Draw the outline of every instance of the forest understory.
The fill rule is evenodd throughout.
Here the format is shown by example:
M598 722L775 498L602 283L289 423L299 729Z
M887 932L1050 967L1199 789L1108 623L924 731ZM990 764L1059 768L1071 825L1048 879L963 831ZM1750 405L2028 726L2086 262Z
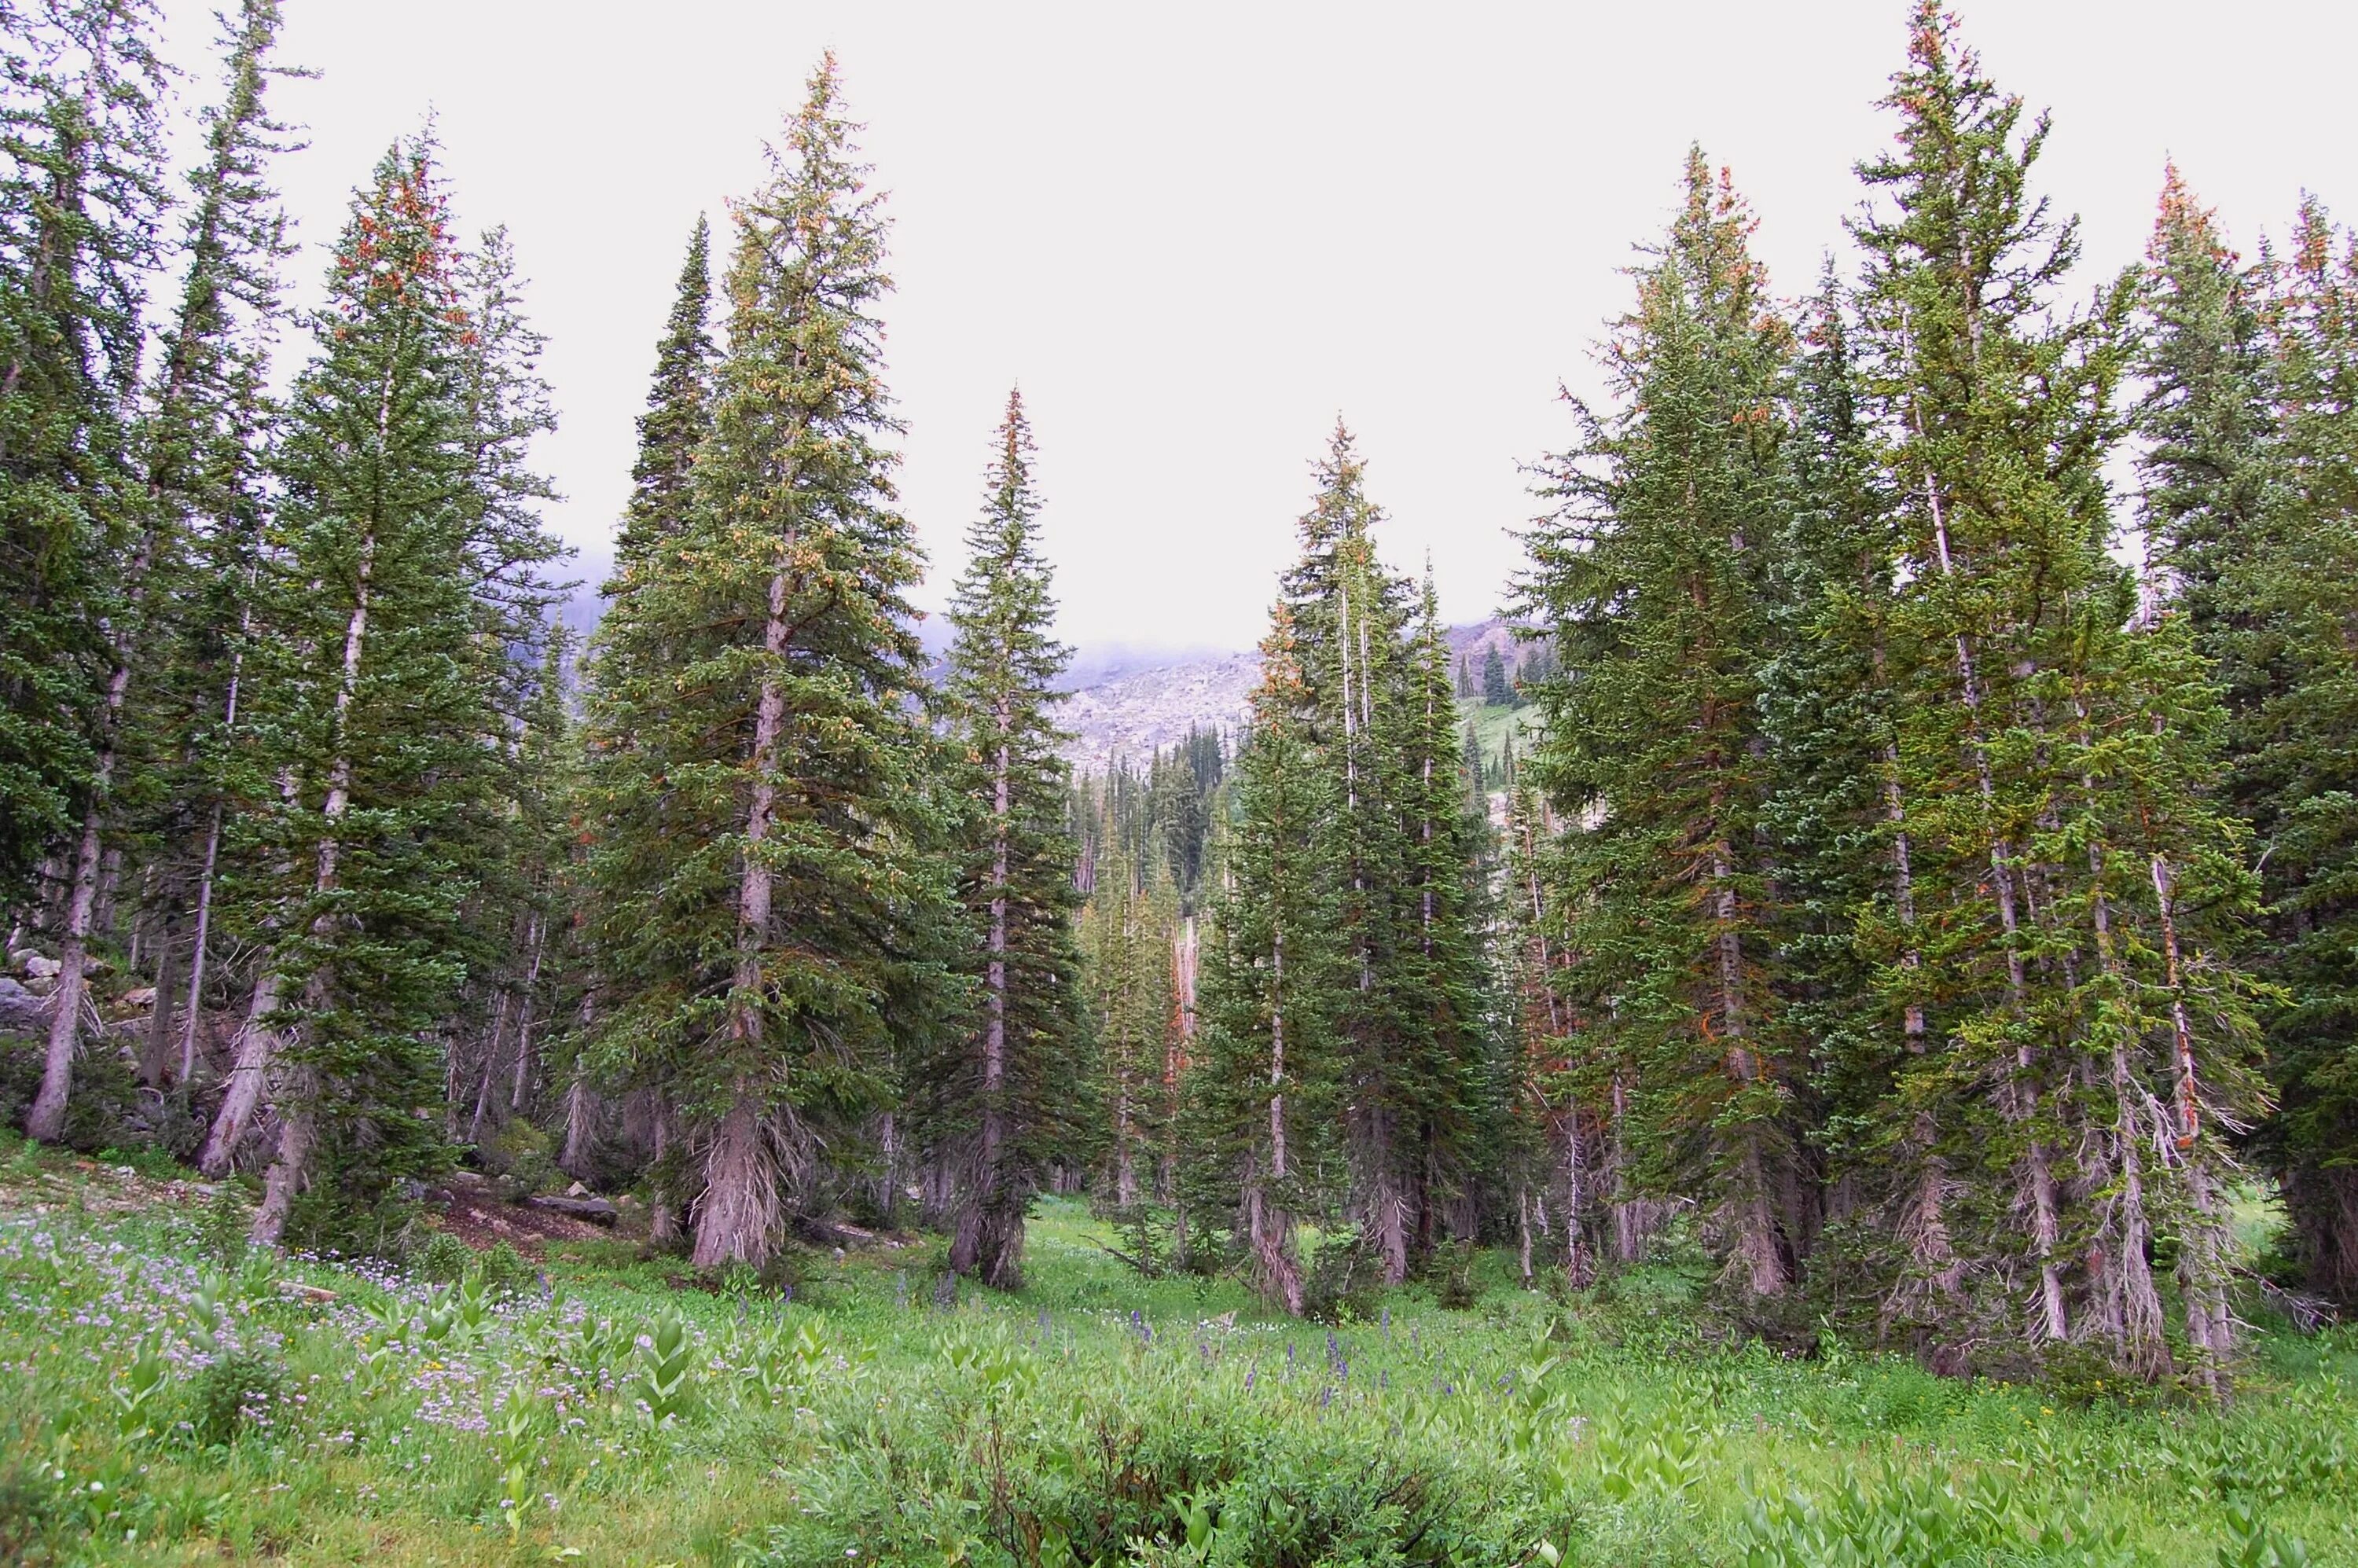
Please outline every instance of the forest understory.
M741 1563L858 1562L1062 1565L1235 1563L2200 1564L2206 1568L2358 1563L2347 1485L2358 1409L2358 1344L2346 1328L2302 1335L2255 1298L2252 1358L2232 1407L2069 1375L2024 1385L1933 1377L1907 1357L1772 1351L1707 1309L1707 1260L1683 1245L1579 1292L1524 1289L1510 1250L1466 1253L1444 1278L1339 1301L1321 1323L1274 1314L1232 1277L1142 1277L1116 1257L1129 1238L1073 1199L1045 1199L1031 1221L1030 1281L1015 1294L957 1285L941 1237L887 1232L792 1249L771 1283L745 1275L694 1281L680 1257L646 1251L643 1205L613 1232L553 1235L518 1208L526 1248L427 1239L406 1268L245 1249L251 1195L140 1155L119 1166L10 1141L0 1155L0 1547L14 1563ZM2255 1209L2247 1234L2259 1246L2277 1220Z

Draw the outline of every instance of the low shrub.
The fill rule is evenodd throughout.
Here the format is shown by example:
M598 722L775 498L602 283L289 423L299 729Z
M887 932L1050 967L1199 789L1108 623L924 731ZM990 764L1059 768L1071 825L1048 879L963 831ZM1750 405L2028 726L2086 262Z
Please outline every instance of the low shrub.
M291 1407L288 1398L288 1375L283 1364L269 1353L253 1350L236 1350L221 1355L200 1369L189 1384L188 1426L192 1440L200 1447L228 1446L250 1432L273 1436L286 1424Z

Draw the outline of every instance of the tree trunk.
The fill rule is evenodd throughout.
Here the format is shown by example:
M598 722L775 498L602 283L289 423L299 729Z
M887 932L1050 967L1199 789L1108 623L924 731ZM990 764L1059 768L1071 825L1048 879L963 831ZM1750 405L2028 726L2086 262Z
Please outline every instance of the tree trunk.
M224 813L224 803L216 798L211 811L199 878L195 933L191 952L187 1022L182 1040L180 1078L185 1085L193 1076L210 935L211 904ZM244 638L251 627L251 602L241 613L239 643L233 655L224 702L223 737L234 734L241 694ZM249 571L246 587L250 595L254 580Z
M1399 1183L1396 1162L1398 1137L1390 1110L1379 1107L1366 1112L1363 1155L1368 1166L1367 1220L1377 1242L1384 1283L1396 1286L1405 1281L1408 1271L1409 1247L1407 1227L1408 1200Z
M2197 1213L2180 1249L2180 1270L2189 1340L2201 1356L2201 1377L2214 1398L2223 1393L2222 1373L2235 1351L2234 1320L2226 1299L2228 1274L2223 1221L2216 1213L2208 1153L2200 1138L2200 1092L2185 995L2175 914L2174 876L2167 856L2157 850L2150 856L2149 871L2157 896L2171 1011L2177 1072L2176 1096L2179 1125L2174 1141L2187 1162L2186 1178Z
M558 1162L559 1169L578 1180L586 1180L593 1168L594 1104L584 1072L578 1070L568 1088L566 1099L566 1130Z
M1583 1218L1588 1206L1588 1180L1586 1152L1579 1108L1576 1101L1562 1114L1563 1164L1566 1187L1564 1220L1566 1282L1574 1288L1584 1288L1595 1281L1595 1264L1583 1230Z
M1300 1316L1303 1304L1303 1286L1294 1236L1295 1223L1291 1213L1271 1199L1268 1187L1282 1184L1289 1176L1285 1111L1285 1047L1283 1005L1283 940L1282 929L1271 935L1270 1095L1268 1116L1271 1157L1265 1176L1255 1159L1249 1158L1242 1189L1248 1246L1260 1293L1291 1315Z
M1962 1273L1946 1221L1950 1180L1946 1161L1937 1152L1938 1129L1931 1111L1919 1111L1901 1147L1902 1156L1915 1175L1905 1195L1898 1230L1906 1256L1902 1275L1883 1304L1881 1314L1885 1333L1895 1319L1908 1317L1937 1326L1962 1293ZM1896 744L1887 741L1883 752L1886 819L1892 830L1892 878L1895 910L1909 942L1900 965L1912 982L1922 968L1915 939L1917 918L1912 882L1912 847L1898 775L1899 759ZM1928 1050L1926 1016L1920 997L1912 989L1903 1006L1903 1044L1909 1055L1921 1057ZM1883 668L1880 645L1875 654L1877 670Z
M760 687L751 759L752 785L746 816L737 925L737 959L728 1011L728 1033L739 1071L735 1100L713 1135L705 1163L705 1190L696 1206L695 1263L703 1269L738 1260L760 1266L769 1256L780 1205L775 1184L782 1172L763 1134L763 1106L749 1071L773 1065L763 1059L763 1020L757 1005L763 977L763 957L770 940L773 875L763 856L776 802L775 776L785 719L784 693L776 671L788 645L789 566L796 540L791 529L781 543L779 562L769 584L763 647L768 657Z
M654 1100L651 1148L652 1161L657 1173L651 1192L650 1245L660 1249L675 1247L682 1237L682 1207L667 1161L675 1136L675 1118L668 1101L657 1091L649 1091Z
M85 958L101 862L100 804L114 761L111 746L102 752L99 773L75 854L59 954L60 967L52 993L52 1010L41 1082L26 1117L26 1134L36 1141L53 1143L61 1141L87 992Z
M102 839L118 762L122 719L144 627L145 610L164 528L163 474L149 467L135 546L117 579L124 595L121 618L106 628L108 675L94 729L94 764L74 859L59 955L60 967L41 1084L27 1115L27 1136L52 1143L61 1136L87 983L86 965L102 864L119 858L119 850L102 852ZM82 211L92 143L87 135L74 136L50 197L60 214ZM95 116L102 94L112 88L116 69L103 42L112 38L111 19L92 35L102 41L92 57L81 99L85 125ZM184 395L193 372L186 319L167 362L157 402L168 410ZM45 305L60 269L75 265L70 255L58 254L56 227L45 222L32 287ZM196 254L203 265L209 244L219 239L218 205L207 204ZM12 362L5 380L13 392L21 366Z
M1611 1086L1613 1184L1616 1195L1613 1210L1617 1262L1624 1266L1632 1266L1643 1260L1650 1227L1644 1200L1632 1197L1628 1192L1626 1135L1627 1084L1617 1069Z
M281 980L271 954L265 954L251 994L247 1014L233 1045L233 1058L223 1097L199 1159L200 1171L211 1180L219 1180L230 1173L237 1150L262 1100L277 1041L272 1019L276 1011Z
M533 1076L532 1008L542 964L545 920L538 912L530 918L529 959L521 999L517 1042L517 1058L508 1108L512 1114L523 1112Z
M348 622L331 727L335 746L328 773L329 785L322 806L322 826L312 890L315 898L323 898L337 888L341 856L340 827L349 809L352 784L352 758L347 747L349 709L356 696L371 608L373 568L378 540L373 529L363 535L356 563L354 605ZM254 1221L256 1240L276 1246L295 1192L308 1182L308 1164L315 1147L314 1114L308 1104L286 1107L277 1157L265 1177L265 1200ZM305 995L306 1007L315 1011L327 1006L332 986L331 970L324 962L307 980ZM332 930L333 916L324 909L314 920L311 935L322 938ZM383 438L390 417L390 379L378 415L378 438ZM305 1098L319 1089L308 1071L297 1076Z
M986 951L981 1136L975 1173L975 1190L964 1205L949 1259L950 1269L961 1274L976 1274L995 1289L1020 1290L1024 1207L1028 1206L1027 1183L1004 1168L1009 1130L1006 1103L1009 1067L1006 1026L1008 979L1011 788L1011 714L1003 695L993 711L1001 741L994 755L992 874Z
M1303 1282L1294 1240L1295 1223L1291 1214L1271 1201L1260 1180L1249 1171L1245 1189L1246 1228L1256 1283L1262 1297L1292 1316L1301 1316L1304 1306Z
M250 1238L256 1245L275 1247L280 1244L295 1197L305 1184L314 1136L313 1113L307 1104L309 1086L300 1086L286 1098L294 1105L283 1119L278 1152L265 1176L264 1199L257 1208L251 1228Z
M490 1105L492 1087L512 1005L512 995L503 988L498 995L494 1006L492 1030L486 1044L467 1140L470 1144L481 1145L483 1123Z
M1116 1119L1116 1159L1114 1173L1115 1204L1118 1209L1127 1212L1135 1207L1139 1200L1135 1136L1130 1099L1130 1085L1126 1073L1117 1092Z
M185 1017L180 1044L178 1081L186 1086L194 1076L210 934L212 890L223 814L222 805L216 801L210 818L200 871L194 935L191 939L190 964Z
M174 949L168 925L159 934L156 946L156 969L152 1009L139 1065L139 1079L148 1089L159 1088L165 1081L168 1068L173 1017L174 980L172 971Z
M575 1066L567 1098L567 1129L558 1167L578 1180L585 1179L594 1165L596 1105L590 1088L586 1050L577 1053ZM595 984L584 988L578 1014L580 1036L586 1043L595 1021Z
M1712 945L1718 985L1718 1004L1726 1069L1742 1094L1760 1080L1761 1068L1749 1040L1736 893L1734 887L1730 851L1724 840L1713 847L1711 893L1715 928ZM1748 1117L1736 1135L1739 1189L1734 1204L1736 1239L1730 1257L1729 1270L1743 1273L1747 1293L1758 1299L1781 1295L1788 1282L1777 1234L1759 1131Z
M696 1206L693 1265L699 1270L715 1269L741 1261L758 1266L766 1260L781 1219L779 1164L773 1141L763 1123L760 1098L752 1085L741 1083L734 1101L715 1130L704 1163L705 1189Z

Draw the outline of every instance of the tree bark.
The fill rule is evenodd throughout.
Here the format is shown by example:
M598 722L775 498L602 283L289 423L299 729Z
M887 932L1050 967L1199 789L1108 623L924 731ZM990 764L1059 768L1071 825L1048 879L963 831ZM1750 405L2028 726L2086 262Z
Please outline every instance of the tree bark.
M26 1134L36 1141L53 1143L61 1141L87 992L87 951L102 866L102 829L117 760L118 729L131 669L130 648L147 590L157 533L152 507L124 574L126 600L124 619L108 628L109 674L95 726L94 765L70 869L42 1079L27 1114ZM90 136L74 135L51 197L61 214L81 212L92 147ZM46 306L61 270L75 265L73 254L59 254L59 227L52 222L40 224L40 261L34 270L34 288ZM103 47L94 50L82 93L82 125L91 124L103 92L112 89L114 65ZM117 5L109 5L107 19L93 29L93 38L110 41ZM13 390L20 369L12 362L6 381Z
M981 1130L974 1179L975 1189L961 1208L959 1227L948 1258L951 1270L961 1274L976 1274L995 1289L1020 1289L1024 1207L1030 1195L1004 1167L1009 1130L1006 1102L1009 1063L1006 1027L1008 980L1011 797L1011 711L1007 697L1001 694L992 712L1000 740L993 756L993 827L991 880L986 948Z
M166 1078L174 1011L173 946L168 926L159 934L156 946L156 971L152 1009L140 1060L140 1079L150 1089L160 1088Z
M763 1124L759 1098L752 1086L740 1084L733 1104L716 1128L705 1161L706 1185L696 1212L696 1240L690 1261L700 1271L739 1262L758 1265L765 1260L781 1219L779 1168L771 1139Z
M1712 943L1726 1070L1743 1094L1761 1078L1761 1066L1750 1040L1736 892L1734 887L1731 853L1724 838L1712 847L1710 892L1715 928ZM1736 1162L1740 1190L1736 1198L1736 1241L1729 1266L1743 1272L1747 1292L1758 1299L1781 1295L1788 1283L1777 1233L1759 1130L1747 1118L1736 1134Z
M190 968L179 1058L178 1081L186 1086L194 1075L211 923L212 890L224 808L216 801L211 815L200 871L194 935L191 939Z
M210 1179L218 1180L230 1173L237 1149L262 1101L276 1040L273 1020L282 982L270 955L265 953L250 997L247 1015L233 1045L233 1056L223 1098L218 1108L199 1160L200 1171Z
M518 1022L517 1057L508 1109L514 1114L524 1110L533 1076L532 1009L542 965L544 946L545 917L536 911L530 920L529 957L520 1004L521 1011Z
M1283 934L1282 928L1271 935L1270 1095L1268 1112L1270 1159L1266 1175L1257 1169L1258 1161L1248 1159L1243 1195L1247 1237L1257 1282L1262 1295L1291 1315L1300 1316L1303 1306L1303 1285L1295 1242L1293 1215L1271 1198L1269 1188L1282 1184L1289 1176L1284 1088L1285 1072Z
M251 1239L257 1245L276 1247L283 1236L295 1197L305 1184L314 1137L313 1113L308 1107L308 1086L298 1086L287 1097L294 1105L283 1119L277 1155L265 1174L264 1200L257 1207L251 1229Z
M788 606L797 535L790 528L781 542L779 558L769 583L763 647L767 657L760 687L751 755L752 788L746 816L737 925L737 957L728 1011L728 1033L739 1071L734 1100L713 1136L705 1162L705 1190L696 1206L695 1262L701 1268L739 1261L760 1265L768 1259L781 1206L775 1184L782 1173L779 1162L767 1156L763 1130L765 1095L752 1072L771 1070L775 1065L764 1060L763 1026L757 1000L764 979L763 959L769 942L773 879L763 854L776 805L776 772L785 718L784 690L778 673L790 638Z

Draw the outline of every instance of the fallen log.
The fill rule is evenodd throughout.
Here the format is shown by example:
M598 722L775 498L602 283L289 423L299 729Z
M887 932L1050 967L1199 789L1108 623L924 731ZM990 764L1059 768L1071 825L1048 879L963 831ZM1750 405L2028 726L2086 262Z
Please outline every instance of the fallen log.
M598 1197L580 1198L567 1196L532 1196L524 1200L525 1206L565 1215L610 1227L617 1224L621 1211L609 1201Z

